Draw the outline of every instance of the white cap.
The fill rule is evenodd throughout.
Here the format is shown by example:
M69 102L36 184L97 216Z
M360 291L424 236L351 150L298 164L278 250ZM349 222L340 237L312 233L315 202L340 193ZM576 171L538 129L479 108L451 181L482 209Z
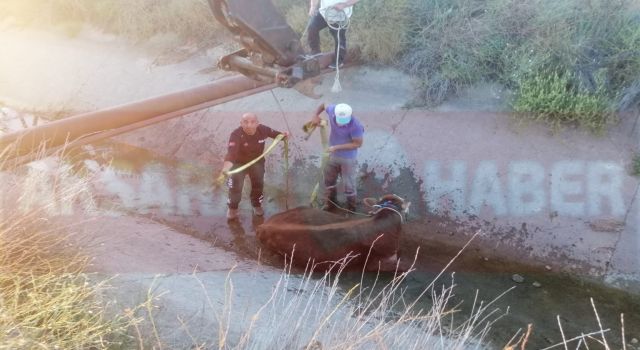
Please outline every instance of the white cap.
M343 125L347 124L351 121L352 109L348 104L342 103L336 105L334 111L336 119L336 123L339 125Z

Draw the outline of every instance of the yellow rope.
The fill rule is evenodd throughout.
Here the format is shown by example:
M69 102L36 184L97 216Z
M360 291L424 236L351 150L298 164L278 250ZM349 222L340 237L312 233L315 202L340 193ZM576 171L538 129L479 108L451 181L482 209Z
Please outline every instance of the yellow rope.
M322 120L320 124L320 132L322 148L322 156L321 160L320 171L316 184L313 189L310 198L310 204L312 207L317 198L319 189L320 181L323 176L323 172L326 165L328 161L329 155L327 151L328 147L328 137L326 128L327 124L327 120ZM309 131L312 132L315 130L315 126Z
M289 208L288 204L289 192L289 178L288 174L289 170L289 150L288 139L284 139L284 147L285 169L284 173L285 179L285 209L288 210Z
M277 144L284 138L284 134L279 134L269 146L261 155L247 163L242 166L230 171L223 171L221 175L216 179L216 183L219 187L229 176L243 171L263 158L270 152L274 149Z

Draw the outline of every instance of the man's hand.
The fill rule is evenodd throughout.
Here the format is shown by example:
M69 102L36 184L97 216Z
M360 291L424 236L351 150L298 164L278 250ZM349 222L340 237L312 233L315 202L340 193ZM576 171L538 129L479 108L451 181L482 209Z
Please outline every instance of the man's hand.
M290 133L288 132L283 132L284 139L288 140L290 135Z
M327 148L327 152L329 153L332 153L338 150L336 146L331 146Z
M221 186L229 176L228 171L226 170L222 170L216 178L214 183L216 187L217 186Z
M314 125L319 126L321 122L320 114L325 111L325 105L326 104L322 103L317 108L314 115L311 120L311 123L316 124Z
M355 5L359 0L348 0L341 2L334 5L332 6L336 9L339 10L343 10L348 7Z
M349 6L347 3L343 2L342 2L334 5L333 6L336 10L340 11Z
M233 163L229 161L224 161L223 166L221 170L219 175L222 176L228 177L229 175L229 170L233 167Z

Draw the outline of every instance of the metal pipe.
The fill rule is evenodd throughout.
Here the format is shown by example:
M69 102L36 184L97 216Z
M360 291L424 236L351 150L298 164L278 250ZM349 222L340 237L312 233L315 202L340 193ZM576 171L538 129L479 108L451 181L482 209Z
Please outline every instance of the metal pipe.
M274 82L279 72L279 71L273 68L259 66L254 64L248 59L243 57L237 56L229 56L228 62L230 70L238 71L240 69L245 70L252 71L271 78Z
M194 88L151 98L98 111L86 113L0 136L0 153L5 152L5 157L13 158L23 156L47 149L54 148L90 135L101 133L108 130L116 129L164 115L178 116L189 112L173 113L206 103L208 108L214 104L207 104L212 101L239 94L246 96L245 92L269 85L273 88L275 84L255 81L243 76L234 76L225 78Z
M42 152L32 153L19 157L14 158L10 161L4 161L0 162L0 170L17 167L35 160L54 155L60 156L69 151L78 147L112 137L177 117L196 112L200 110L255 94L275 88L278 86L274 83L253 89L196 105L141 121L130 124L117 128L95 133L84 137L79 138L74 141L66 143L57 147L47 149Z

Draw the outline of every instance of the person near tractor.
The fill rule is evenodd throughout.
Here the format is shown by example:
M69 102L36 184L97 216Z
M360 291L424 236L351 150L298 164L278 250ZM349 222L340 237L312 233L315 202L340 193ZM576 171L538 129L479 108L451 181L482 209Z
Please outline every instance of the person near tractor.
M344 12L345 16L350 17L353 10L352 6L360 0L310 0L309 16L310 18L307 28L307 39L312 55L320 54L320 31L325 28L329 27L332 36L334 40L334 62L328 67L333 68L343 65L346 55L347 42L346 39L346 28L343 29L339 28L335 29L329 26L327 19L328 14L332 10ZM337 63L335 60L337 54Z

